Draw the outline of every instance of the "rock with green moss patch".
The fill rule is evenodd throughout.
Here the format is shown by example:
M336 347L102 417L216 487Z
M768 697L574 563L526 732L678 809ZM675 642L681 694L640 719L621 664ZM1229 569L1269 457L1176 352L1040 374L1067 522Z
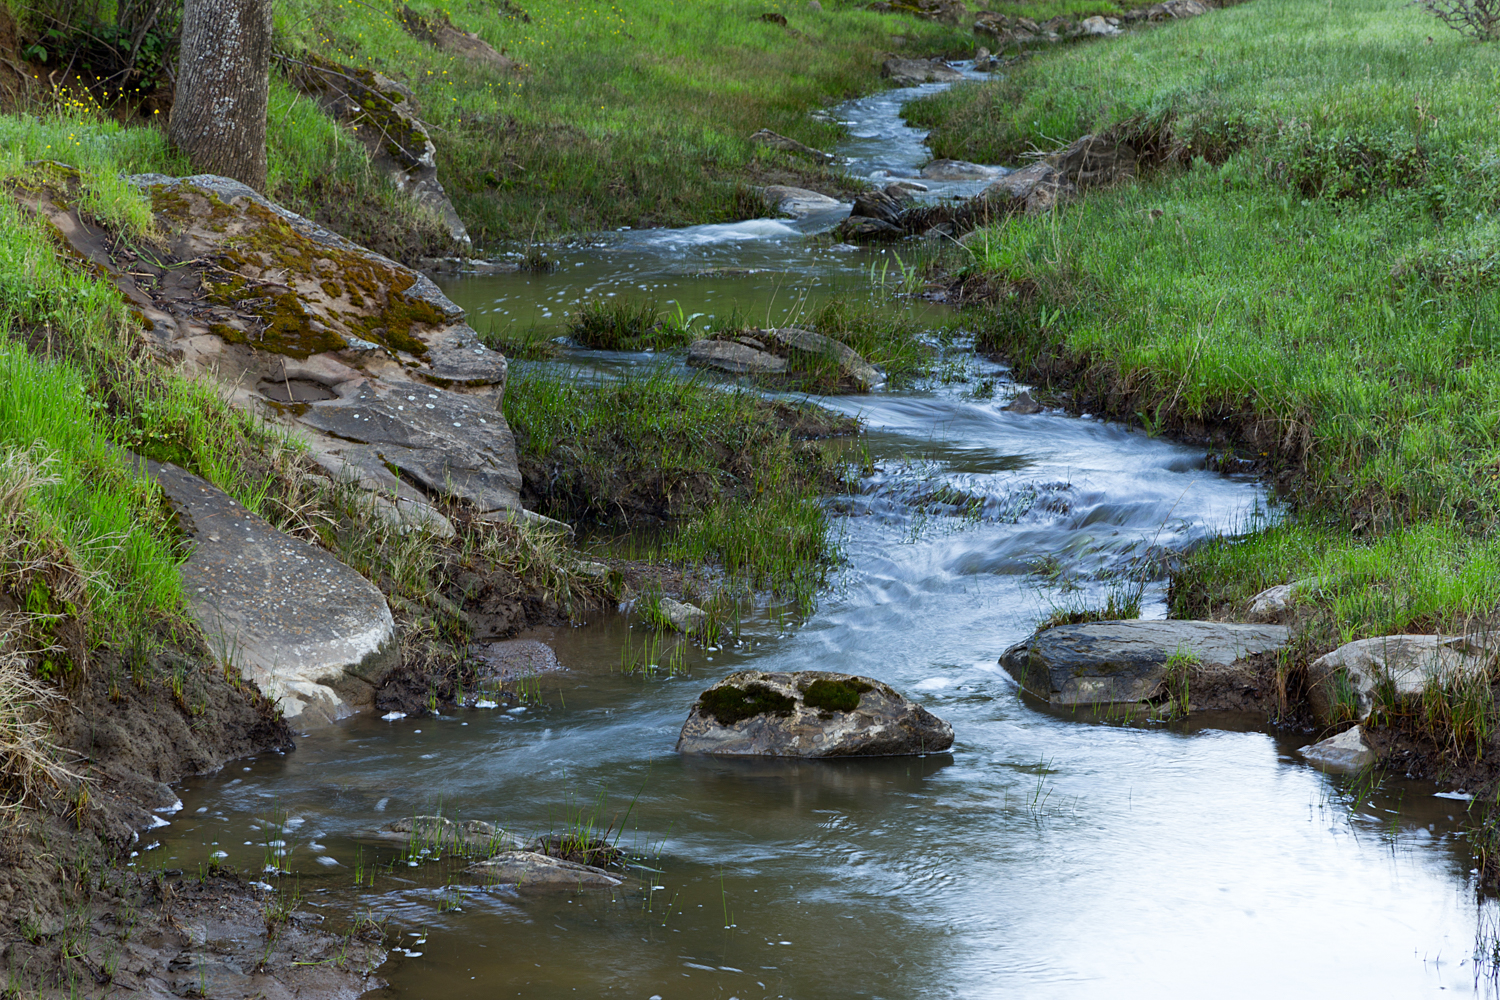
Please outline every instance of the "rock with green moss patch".
M676 748L682 753L806 757L888 756L941 752L953 745L953 730L947 723L879 681L855 675L823 671L779 672L748 670L734 673L701 694L683 728Z

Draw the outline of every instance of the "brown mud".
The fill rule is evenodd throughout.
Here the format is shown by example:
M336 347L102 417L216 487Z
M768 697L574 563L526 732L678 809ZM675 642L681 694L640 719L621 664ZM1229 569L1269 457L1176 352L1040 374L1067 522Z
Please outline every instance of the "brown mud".
M194 873L191 878L153 866L151 830L181 806L168 784L187 776L217 770L231 759L292 748L291 733L271 704L235 672L218 666L201 643L168 637L165 650L96 651L88 668L72 668L52 726L65 763L86 779L69 793L7 812L0 824L0 995L8 998L64 996L210 996L227 1000L300 996L355 997L378 983L366 974L383 959L376 928L352 928L336 933L297 911L293 900L276 897L228 871Z

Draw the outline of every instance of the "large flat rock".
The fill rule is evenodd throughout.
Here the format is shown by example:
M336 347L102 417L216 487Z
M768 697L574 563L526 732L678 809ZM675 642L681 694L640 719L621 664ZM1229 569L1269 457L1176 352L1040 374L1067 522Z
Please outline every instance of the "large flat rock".
M281 532L210 483L175 466L148 461L147 471L163 488L194 548L180 572L190 611L218 655L234 664L268 697L279 703L286 717L300 725L328 723L373 705L374 691L397 661L394 621L383 595L375 586L321 548Z
M530 851L508 851L471 866L466 870L471 874L479 875L492 884L511 884L521 888L558 891L614 888L623 884L625 880L602 869L569 861Z
M954 741L952 726L884 684L871 678L828 671L773 672L745 670L730 675L700 695L682 729L676 749L681 753L822 758L834 757L908 755L946 751Z
M1161 697L1170 662L1188 665L1200 677L1220 679L1251 670L1250 658L1279 649L1289 641L1290 631L1283 626L1195 621L1151 621L1125 620L1058 626L1039 633L1005 651L999 661L1025 690L1058 706L1099 706L1145 702Z

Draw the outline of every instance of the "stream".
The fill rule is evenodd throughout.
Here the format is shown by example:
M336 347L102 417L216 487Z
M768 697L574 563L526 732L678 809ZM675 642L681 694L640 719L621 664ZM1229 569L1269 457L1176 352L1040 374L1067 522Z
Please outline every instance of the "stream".
M1179 549L1270 515L1258 483L1205 471L1203 452L1096 419L1003 411L1012 386L999 366L968 359L965 380L819 402L866 420L875 470L857 494L832 501L845 562L805 622L764 611L745 618L739 643L679 646L677 672L625 672L622 661L662 655L624 614L602 613L581 627L535 631L568 670L536 680L522 706L389 721L366 715L300 737L296 751L239 762L180 787L184 808L148 835L137 864L188 870L219 857L249 873L280 864L310 913L385 917L394 951L379 974L402 1000L465 1000L498 997L762 998L1215 997L1492 995L1495 984L1472 960L1477 940L1495 927L1474 889L1476 862L1460 831L1466 804L1419 783L1389 780L1377 790L1306 766L1295 751L1312 739L1230 715L1148 727L1104 723L1049 710L1023 697L996 658L1057 606L1097 599L1152 551ZM826 217L602 234L563 250L557 271L454 279L444 287L474 322L563 328L569 308L583 295L651 296L710 327L733 317L782 324L836 294L865 294L893 253L806 240L838 219ZM953 751L921 757L831 761L695 758L674 753L677 732L699 692L726 673L740 668L841 670L874 676L920 701L955 727ZM369 834L390 819L441 810L445 816L493 820L524 836L563 831L582 814L644 862L624 889L544 896L480 884L449 862L391 867L400 849ZM913 176L929 154L895 114L902 102L941 85L885 92L832 110L848 126L850 170L875 179ZM678 361L571 350L557 364L604 373ZM942 485L985 498L978 515L959 516L921 501ZM1165 615L1163 579L1146 586L1145 616ZM966 195L980 184L930 184L929 197ZM992 399L971 390L989 379L1002 383Z

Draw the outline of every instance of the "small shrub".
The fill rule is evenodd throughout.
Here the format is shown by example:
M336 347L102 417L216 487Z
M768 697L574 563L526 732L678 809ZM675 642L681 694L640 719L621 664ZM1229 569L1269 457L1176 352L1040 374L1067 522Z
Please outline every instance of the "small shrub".
M1492 41L1500 37L1500 0L1414 0L1414 5L1442 21L1454 30L1482 41Z

